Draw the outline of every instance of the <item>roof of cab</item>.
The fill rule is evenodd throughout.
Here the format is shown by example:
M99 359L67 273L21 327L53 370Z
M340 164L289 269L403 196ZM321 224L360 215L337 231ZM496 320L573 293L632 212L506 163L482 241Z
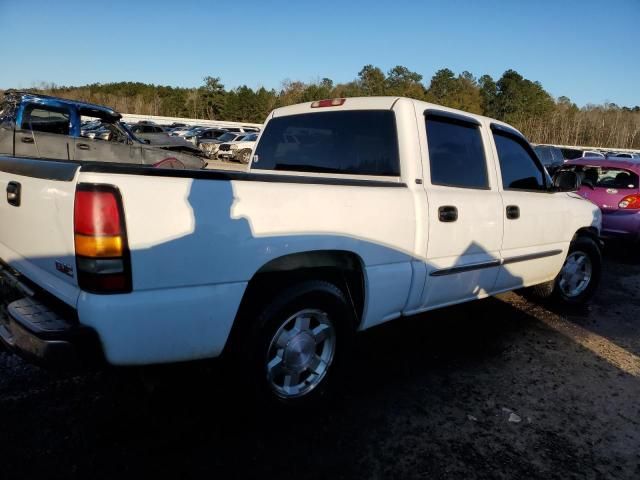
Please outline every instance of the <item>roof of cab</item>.
M411 102L415 106L417 111L425 111L431 109L444 111L463 116L469 117L487 125L494 124L502 126L515 131L521 134L516 128L504 122L488 117L464 111L405 97L389 96L370 97L347 97L342 105L315 108L311 107L314 102L307 102L278 108L274 110L268 119L277 117L323 111L370 110L390 110L394 108L398 102Z
M8 90L3 93L10 99L23 101L27 100L46 105L61 104L70 106L80 111L81 114L101 116L106 116L118 121L121 117L121 114L110 108L100 105L57 97L37 93L15 90Z

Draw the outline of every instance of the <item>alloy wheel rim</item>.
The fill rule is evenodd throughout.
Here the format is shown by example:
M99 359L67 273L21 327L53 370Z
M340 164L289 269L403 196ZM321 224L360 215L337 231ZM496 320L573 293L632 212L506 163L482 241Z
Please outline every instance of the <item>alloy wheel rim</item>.
M567 258L560 273L559 286L563 294L570 298L578 296L584 292L590 284L592 276L592 264L588 255L581 251L573 251Z
M266 368L266 375L269 386L276 395L282 398L294 398L306 395L318 386L325 377L332 362L335 354L336 335L335 329L327 313L316 309L305 309L297 312L285 320L272 337L267 351Z

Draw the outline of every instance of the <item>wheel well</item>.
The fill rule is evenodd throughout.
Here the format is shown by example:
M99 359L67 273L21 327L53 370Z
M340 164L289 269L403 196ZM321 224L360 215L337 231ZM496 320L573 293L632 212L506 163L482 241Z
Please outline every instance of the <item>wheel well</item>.
M592 239L599 244L599 233L597 228L591 226L589 227L584 227L579 229L574 235L572 241L580 237L588 237Z
M357 327L362 317L365 298L363 263L360 257L352 252L335 250L305 252L288 255L272 260L260 268L250 280L238 311L227 346L232 343L239 336L243 326L271 298L284 288L299 282L310 279L328 281L341 288L353 307Z

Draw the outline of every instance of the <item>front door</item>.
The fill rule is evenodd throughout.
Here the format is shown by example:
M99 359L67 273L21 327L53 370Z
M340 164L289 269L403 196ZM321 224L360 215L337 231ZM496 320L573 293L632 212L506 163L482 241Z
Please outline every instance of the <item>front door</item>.
M566 193L555 193L550 189L549 180L539 160L525 139L517 131L493 124L492 133L497 155L501 179L502 211L501 216L504 222L504 234L501 253L502 264L496 285L496 291L512 289L544 282L552 279L561 268L569 246L566 229L570 222L569 202L566 202Z

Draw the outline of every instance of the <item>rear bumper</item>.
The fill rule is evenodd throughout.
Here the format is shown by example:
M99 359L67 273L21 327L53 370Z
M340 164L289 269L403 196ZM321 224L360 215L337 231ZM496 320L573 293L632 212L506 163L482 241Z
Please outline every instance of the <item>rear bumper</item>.
M74 367L91 364L102 363L103 358L99 339L93 330L73 323L45 304L32 298L25 297L9 304L5 311L0 313L0 341L10 350L35 363L57 367Z
M610 212L604 211L602 218L602 236L605 238L616 238L628 240L640 240L640 212L634 211L615 210Z

